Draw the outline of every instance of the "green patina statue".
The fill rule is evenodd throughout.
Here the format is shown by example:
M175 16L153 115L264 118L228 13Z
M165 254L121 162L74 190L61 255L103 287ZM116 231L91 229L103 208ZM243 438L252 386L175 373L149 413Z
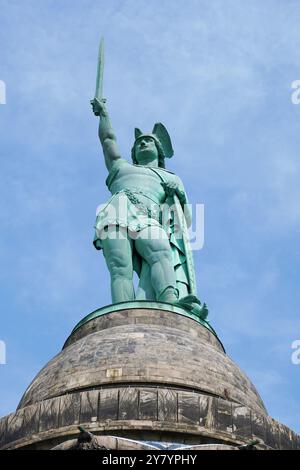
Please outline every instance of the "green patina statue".
M166 129L161 123L156 123L151 133L145 133L135 128L135 140L132 150L132 164L121 157L106 107L106 100L102 98L103 64L103 40L100 44L95 98L91 102L94 114L100 117L99 128L99 137L103 150L106 166L109 172L106 183L112 195L108 202L99 208L96 219L94 245L98 250L102 249L111 277L111 291L113 303L136 300L160 301L182 306L202 318L206 318L208 311L205 304L201 305L196 295L196 285L192 254L188 239L188 228L191 223L191 216L184 187L179 177L165 169L165 159L173 156L172 142ZM140 279L135 293L133 278L134 270Z

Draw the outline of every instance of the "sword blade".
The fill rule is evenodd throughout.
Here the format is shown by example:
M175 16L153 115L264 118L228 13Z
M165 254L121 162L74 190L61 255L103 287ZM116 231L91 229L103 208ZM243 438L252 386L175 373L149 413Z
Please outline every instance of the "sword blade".
M98 100L102 100L103 82L104 61L104 41L103 37L102 37L100 42L98 56L97 74L96 81L96 85L95 96Z

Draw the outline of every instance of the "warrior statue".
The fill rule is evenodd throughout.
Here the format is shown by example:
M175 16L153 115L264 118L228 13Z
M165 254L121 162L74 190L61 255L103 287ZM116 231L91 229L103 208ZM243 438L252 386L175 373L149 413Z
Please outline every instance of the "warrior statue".
M179 177L165 169L165 159L174 156L170 137L165 127L160 123L155 124L151 133L144 133L139 129L135 128L135 139L132 151L132 164L122 158L117 145L115 133L112 128L105 101L102 97L103 63L103 40L100 44L95 98L91 102L94 114L100 118L99 127L99 136L103 151L106 166L109 173L105 183L112 195L106 204L101 206L96 218L94 244L98 251L102 249L111 278L111 293L113 303L136 300L144 300L166 302L184 307L204 319L208 312L205 304L201 305L196 295L196 286L192 255L188 239L188 227L192 223L185 189ZM134 270L137 274L140 282L135 292L133 281Z

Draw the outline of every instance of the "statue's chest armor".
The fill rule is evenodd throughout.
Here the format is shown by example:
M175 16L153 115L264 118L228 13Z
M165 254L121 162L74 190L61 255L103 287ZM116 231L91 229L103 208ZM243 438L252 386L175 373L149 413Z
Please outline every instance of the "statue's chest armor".
M163 201L165 196L163 187L161 186L162 180L159 175L154 171L149 168L141 166L128 164L120 166L119 170L115 176L111 184L110 189L113 194L126 188L134 191L138 189L144 190L147 194L151 194L155 195L157 200Z

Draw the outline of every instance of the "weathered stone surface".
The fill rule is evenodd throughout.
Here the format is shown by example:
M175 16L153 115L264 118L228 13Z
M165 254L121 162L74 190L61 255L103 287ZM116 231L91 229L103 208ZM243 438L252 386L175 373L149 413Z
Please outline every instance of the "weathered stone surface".
M279 449L280 447L280 440L279 429L276 421L271 418L270 418L267 423L266 428L266 445L274 449Z
M4 417L5 418L0 419L0 448L2 447L7 440L6 436L7 432L7 424L8 416Z
M40 433L41 432L57 428L58 426L58 421L60 410L60 400L56 398L52 399L46 400L40 403L39 429Z
M199 395L199 425L207 427L209 423L210 418L211 414L210 412L212 399L210 396L204 395Z
M109 389L104 389L100 391L100 398L99 415L99 420L118 420L119 408L118 410L119 404L119 390L115 389L107 388Z
M177 422L177 395L176 391L168 389L158 389L158 420L162 421Z
M252 413L250 409L240 406L233 402L227 401L196 392L171 389L165 387L149 388L119 386L121 387L79 392L62 396L28 406L1 420L0 425L2 440L1 448L50 448L54 446L53 439L60 442L78 434L78 420L88 430L94 433L117 433L121 431L128 439L151 440L167 440L175 442L189 442L192 446L202 444L199 448L204 449L203 445L235 445L248 444L251 440L259 438L258 448L300 449L300 441L298 436L290 430L269 417ZM114 441L110 445L120 445L123 450L128 448L122 440ZM37 416L41 417L37 431ZM262 438L266 430L266 438Z
M218 403L218 399L214 397L209 397L208 402L207 410L207 414L205 420L205 428L208 429L216 429L217 427L217 421Z
M34 406L32 405L25 408L24 409L22 428L23 435L27 435L29 433L37 433L39 429L40 407L41 406Z
M60 397L60 413L59 426L62 427L67 426L73 424L79 424L80 406L80 394L76 393L74 394L68 394Z
M21 407L52 397L77 390L126 383L152 385L164 383L203 392L239 403L261 413L266 413L261 399L251 382L227 355L223 351L215 336L204 327L193 320L167 311L139 309L117 312L94 319L93 327L87 323L75 332L74 342L67 347L46 365L34 380L20 402Z
M137 420L139 417L139 391L135 388L125 388L120 390L119 397L119 419L124 420Z
M200 413L199 398L199 394L184 392L178 392L178 421L182 423L193 424L197 425L200 424Z
M292 431L288 428L278 423L280 432L280 448L283 449L291 449L293 446L293 440Z
M232 404L231 402L220 399L218 399L217 414L216 422L217 426L218 429L227 432L232 432L233 430L233 421L232 408Z
M252 412L251 416L252 420L252 434L254 438L259 440L263 442L265 442L266 436L266 420L265 416Z
M157 389L140 389L139 394L140 392L139 411L139 420L150 420L156 421L158 418L158 393Z
M7 426L5 436L5 442L15 441L22 438L24 434L22 427L23 423L24 411L24 409L21 409L16 411L16 412L9 415L8 414L7 421Z
M124 309L100 316L89 321L73 332L65 342L64 348L81 338L97 331L108 329L113 327L131 324L146 325L154 325L156 324L173 328L177 328L196 338L201 339L215 347L223 351L223 346L214 334L195 321L186 317L176 314L163 310L152 310L148 308L134 310L134 317L132 314L132 310Z
M91 422L96 422L98 419L99 394L99 390L91 390L93 391L89 391L83 392L81 394L80 419L81 424L82 423Z
M232 419L233 431L237 436L245 438L250 440L252 435L251 420L251 411L246 407L233 404L232 409Z
M68 346L42 369L25 394L16 412L0 420L0 448L12 449L17 448L50 449L57 445L66 448L62 441L69 441L78 435L78 424L83 425L89 432L100 434L99 439L108 443L107 447L120 449L149 448L148 444L133 441L161 441L187 444L197 448L229 448L248 443L255 438L259 440L258 448L289 449L300 449L300 437L268 416L262 402L253 385L243 373L226 355L216 337L204 327L193 320L174 313L156 310L145 312L146 308L118 312L98 318L78 329L68 342Z
M298 435L295 434L297 433L293 433L294 437L294 441L293 445L294 444L293 448L296 448L294 449L300 450L300 436Z

